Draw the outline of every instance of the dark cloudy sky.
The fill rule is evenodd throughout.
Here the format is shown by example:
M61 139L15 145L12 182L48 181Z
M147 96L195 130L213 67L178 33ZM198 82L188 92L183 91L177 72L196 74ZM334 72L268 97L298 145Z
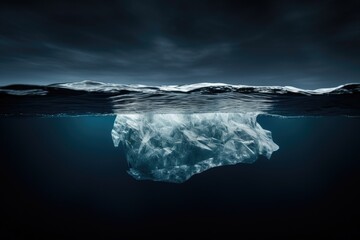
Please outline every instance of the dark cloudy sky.
M154 84L181 84L199 82L222 82L238 84L265 85L290 85L307 88L327 87L349 82L360 82L360 1L234 1L158 0L80 1L19 1L13 0L0 2L0 85L15 83L47 83L77 81L87 79L108 82Z

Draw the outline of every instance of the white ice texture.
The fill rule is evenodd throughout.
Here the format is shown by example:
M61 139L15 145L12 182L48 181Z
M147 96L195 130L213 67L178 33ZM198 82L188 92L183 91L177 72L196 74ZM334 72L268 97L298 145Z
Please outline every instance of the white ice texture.
M252 113L213 113L191 114L159 114L148 113L144 114L121 114L117 115L112 132L112 138L115 146L122 145L130 168L128 173L136 179L142 180L146 179L150 180L180 183L186 181L192 176L214 167L244 163L252 163L261 155L270 158L271 154L279 148L272 140L271 132L263 129L256 121L257 115Z

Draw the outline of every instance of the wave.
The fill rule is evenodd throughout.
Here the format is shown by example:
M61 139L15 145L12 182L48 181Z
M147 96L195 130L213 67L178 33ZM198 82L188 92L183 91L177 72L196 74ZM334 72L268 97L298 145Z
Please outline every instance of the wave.
M45 86L39 85L33 85L17 84L0 87L0 92L9 94L10 95L43 95L47 93L51 93L54 90L68 90L92 92L105 93L113 94L114 93L123 93L124 91L133 92L142 92L146 93L155 92L180 92L184 93L199 92L211 94L229 92L252 93L294 94L314 95L325 94L343 94L360 93L360 84L356 83L350 83L331 88L322 88L314 90L307 90L289 86L260 86L238 85L233 85L222 83L201 83L182 85L151 86L135 84L128 85L122 84L106 83L88 80L77 82L51 84Z
M0 115L15 116L24 115L28 116L77 115L92 115L153 112L158 113L195 113L218 112L236 112L245 113L252 112L263 114L286 116L320 116L337 115L360 116L360 84L355 83L347 84L332 88L324 88L313 90L308 90L286 86L258 86L234 85L219 83L201 83L185 85L152 86L140 85L129 85L106 83L85 80L87 81L46 85L12 85L0 87Z

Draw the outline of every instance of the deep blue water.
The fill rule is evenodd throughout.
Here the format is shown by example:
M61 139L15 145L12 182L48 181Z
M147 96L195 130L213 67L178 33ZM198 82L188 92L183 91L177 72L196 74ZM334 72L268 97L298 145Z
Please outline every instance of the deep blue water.
M287 118L260 116L258 120L262 127L271 131L274 140L280 147L269 160L261 156L254 164L242 164L214 168L194 176L182 184L177 184L147 181L137 181L126 173L128 167L122 148L114 148L110 133L115 116L84 116L80 117L0 117L1 167L2 215L1 235L8 237L21 235L62 236L104 236L121 237L125 234L166 236L169 230L179 235L194 231L206 235L234 232L239 236L306 235L316 234L342 237L353 237L359 234L358 221L360 214L359 200L360 166L360 119L353 117L329 117Z

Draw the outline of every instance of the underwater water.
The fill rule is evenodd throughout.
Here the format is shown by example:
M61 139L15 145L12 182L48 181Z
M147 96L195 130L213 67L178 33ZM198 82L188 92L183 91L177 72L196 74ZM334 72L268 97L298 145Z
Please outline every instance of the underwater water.
M1 233L10 236L17 234L58 234L66 236L73 232L95 236L121 236L126 232L135 236L164 233L168 231L186 233L195 231L205 235L215 232L236 232L240 235L255 236L259 234L302 235L325 232L334 236L345 237L360 234L355 224L360 216L359 200L360 166L360 85L351 84L329 89L305 90L288 87L258 87L206 84L158 87L113 85L86 81L78 83L43 86L14 85L0 88L1 167L3 202L1 211L5 219Z

